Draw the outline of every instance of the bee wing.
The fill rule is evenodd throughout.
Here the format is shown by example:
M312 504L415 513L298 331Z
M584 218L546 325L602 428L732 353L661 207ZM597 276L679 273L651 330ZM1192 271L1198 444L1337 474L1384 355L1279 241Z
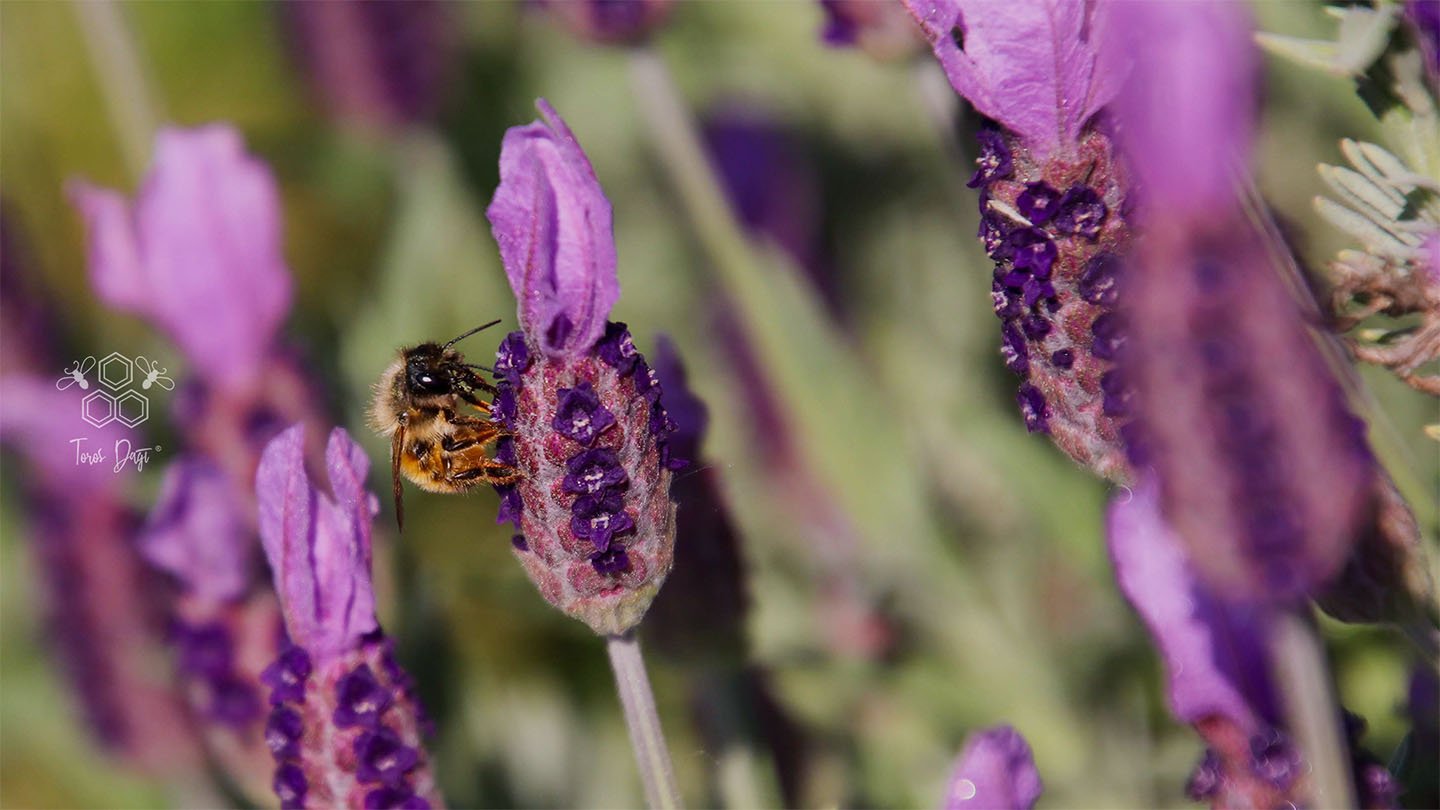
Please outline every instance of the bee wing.
M79 371L82 375L88 373L96 367L97 361L94 356L87 356L83 361L79 363Z
M405 443L405 427L403 423L397 427L392 435L391 454L391 464L393 495L398 531L403 533L403 491L401 477L401 461Z
M170 391L174 390L175 384L169 377L161 375L156 377L153 383L166 391Z
M76 378L68 373L56 380L55 385L56 389L61 391L66 390L76 384Z

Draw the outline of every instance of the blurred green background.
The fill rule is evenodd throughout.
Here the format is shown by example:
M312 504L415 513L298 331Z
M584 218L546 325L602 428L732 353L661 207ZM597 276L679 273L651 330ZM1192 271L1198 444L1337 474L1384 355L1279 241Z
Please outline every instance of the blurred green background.
M547 96L576 132L613 203L623 294L615 313L648 352L658 332L674 337L713 419L701 462L719 473L740 532L752 604L745 621L750 658L804 742L779 746L799 759L800 801L815 806L933 806L966 733L1010 721L1031 741L1047 790L1042 807L1183 807L1182 785L1202 746L1167 716L1156 657L1113 584L1100 533L1106 487L1023 427L1013 404L1014 380L999 361L987 262L975 239L975 197L958 182L968 176L926 113L921 87L931 60L877 62L861 52L823 47L818 3L763 1L682 3L654 40L695 111L740 104L769 116L793 134L816 181L817 240L834 293L830 306L776 251L760 269L765 296L727 300L776 327L756 342L797 447L798 469L775 469L774 436L756 435L744 377L720 348L713 317L720 283L695 240L642 127L623 49L583 43L534 9L502 2L448 6L456 60L434 125L388 134L335 124L301 77L277 6L267 3L140 3L121 6L163 120L180 125L232 121L283 184L286 252L298 298L285 332L328 393L336 418L365 444L381 473L387 447L363 425L369 386L400 344L450 336L496 316L513 325L513 304L485 218L504 128L534 119L533 98ZM512 558L490 492L447 498L410 490L404 543L384 535L375 561L388 592L383 617L440 728L430 750L452 806L632 806L641 798L601 641L542 602ZM25 237L36 272L64 315L67 345L85 353L112 346L159 358L181 377L185 361L141 321L106 310L87 287L81 222L64 198L64 182L76 176L129 191L135 188L73 7L64 3L0 3L0 162L4 198ZM93 749L44 647L26 518L13 485L5 487L0 525L0 805L15 807L148 806L173 801L165 788L129 774ZM1343 81L1271 62L1258 167L1262 189L1298 232L1306 265L1316 269L1346 241L1313 216L1317 161L1339 162L1338 137L1378 138L1371 118ZM684 793L697 806L719 802L715 777L734 764L699 731L709 689L735 666L652 645L648 661ZM1344 703L1370 720L1369 746L1384 760L1399 742L1408 650L1385 630L1327 625ZM1434 539L1440 459L1419 430L1435 417L1435 402L1367 369L1376 444ZM1318 3L1260 4L1262 28L1301 36L1330 34ZM763 800L776 797L763 750L753 765ZM131 494L143 509L161 471L138 475ZM162 417L149 422L157 441L172 438ZM469 351L489 355L484 336Z

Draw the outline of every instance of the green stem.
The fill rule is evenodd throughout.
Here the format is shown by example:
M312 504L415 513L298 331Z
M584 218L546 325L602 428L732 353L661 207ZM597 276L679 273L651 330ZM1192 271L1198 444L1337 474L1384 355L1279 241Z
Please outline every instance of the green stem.
M607 650L615 676L618 691L649 808L678 808L683 807L675 780L670 756L659 720L653 695L638 642L633 632L623 636L609 636L606 640Z
M1339 724L1340 711L1331 687L1328 667L1321 642L1309 616L1298 612L1284 612L1275 620L1271 648L1272 667L1280 683L1288 727L1309 766L1310 806L1330 808L1357 808L1347 746Z
M109 0L81 0L72 4L76 14L108 112L128 170L135 179L142 177L147 165L158 120L157 107L131 34L118 4Z

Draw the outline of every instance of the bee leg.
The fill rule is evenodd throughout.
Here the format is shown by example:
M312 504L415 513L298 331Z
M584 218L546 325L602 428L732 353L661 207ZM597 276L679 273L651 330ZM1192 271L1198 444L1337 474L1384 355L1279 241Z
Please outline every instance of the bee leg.
M442 447L445 451L452 452L457 452L477 445L479 442L474 439L469 439L457 440L451 436L445 436L441 442Z
M458 369L458 375L463 385L472 388L477 388L493 395L498 393L498 389L491 383L476 373L471 369L463 366ZM467 392L460 394L473 404L472 396L466 396Z

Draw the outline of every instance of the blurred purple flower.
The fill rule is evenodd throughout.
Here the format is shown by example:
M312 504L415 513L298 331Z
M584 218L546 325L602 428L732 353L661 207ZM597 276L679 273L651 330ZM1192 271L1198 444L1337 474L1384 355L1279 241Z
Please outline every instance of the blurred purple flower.
M1435 0L1404 0L1404 16L1412 26L1428 72L1433 82L1440 86L1440 3Z
M1248 162L1256 117L1259 53L1252 40L1253 24L1245 4L1225 2L1190 2L1177 4L1121 3L1111 7L1104 43L1105 63L1111 73L1121 73L1120 63L1135 65L1112 109L1122 123L1122 147L1144 193L1144 206L1171 219L1204 214L1233 204L1238 173Z
M284 2L278 8L292 37L293 51L315 93L335 118L383 130L433 118L439 109L454 60L453 7L434 0L333 0L325 2Z
M667 439L673 427L661 402L661 388L624 325L606 321L619 292L610 205L574 136L548 103L536 102L546 122L511 128L504 138L500 159L501 183L487 212L519 307L520 330L503 339L495 363L499 390L492 413L512 433L498 443L496 457L523 473L520 483L496 487L501 496L500 521L513 521L521 533L514 538L513 549L546 600L603 635L622 634L639 622L673 564L674 505L669 496L671 471L683 463L671 458Z
M820 40L827 45L834 47L858 47L874 58L884 60L896 59L911 56L924 44L921 34L900 0L819 0L819 5L824 17Z
M151 564L175 577L188 591L208 600L227 601L241 597L253 581L251 566L255 544L254 537L240 506L235 503L229 482L218 468L201 458L183 457L167 467L160 493L139 539L139 549Z
M442 804L421 743L422 716L409 677L397 664L375 616L371 564L371 528L379 501L363 487L369 464L363 450L339 427L331 432L325 455L330 495L317 489L304 470L303 426L297 425L284 431L265 448L256 476L261 534L292 643L261 676L273 691L265 739L276 760L274 787L283 807L364 806L432 807Z
M292 283L281 252L281 227L278 190L269 168L246 153L239 133L224 124L188 130L164 129L157 138L155 159L133 206L118 193L76 182L70 196L86 220L89 239L89 266L93 285L106 304L145 317L179 343L207 381L221 387L247 384L259 374L275 332L290 307Z
M1116 104L1128 162L1145 182L1138 212L1146 235L1133 255L1121 304L1126 350L1120 366L1136 413L1128 447L1133 462L1156 470L1168 521L1176 527L1208 582L1229 598L1275 603L1308 596L1337 574L1350 555L1363 521L1371 514L1376 472L1365 441L1363 424L1353 417L1264 241L1245 217L1232 183L1249 149L1254 59L1248 16L1234 4L1120 4L1112 12L1113 43L1136 55L1135 79ZM1193 139L1196 130L1206 135L1203 147Z
M80 420L82 390L56 390L53 378L11 372L0 379L0 441L21 458L27 473L17 478L24 495L45 620L44 637L53 649L95 737L108 753L149 774L181 778L195 778L203 767L198 742L180 696L169 679L157 676L153 660L163 653L163 607L157 581L133 549L138 520L122 499L121 485L125 476L116 473L114 453L134 438L116 423L97 429Z
M1223 718L1249 736L1279 719L1266 664L1265 609L1235 605L1220 600L1196 578L1183 544L1161 515L1157 487L1147 482L1114 501L1109 509L1107 533L1109 551L1120 588L1145 623L1165 663L1168 680L1167 698L1173 715L1191 725L1210 718Z
M1266 666L1271 609L1263 605L1228 603L1199 577L1177 533L1164 520L1157 485L1148 481L1113 501L1108 512L1107 541L1120 589L1149 629L1166 667L1168 704L1176 718L1193 726L1209 746L1186 787L1191 798L1218 807L1266 807L1298 802L1304 797L1307 766L1281 727L1281 698ZM1358 792L1363 807L1393 807L1394 786L1375 759L1357 746L1365 724L1351 715L1346 727Z
M962 810L966 808L985 808L989 810L1030 810L1038 800L1044 787L1027 741L1012 727L1005 725L984 730L971 735L956 761L942 806L947 810Z
M667 21L675 0L535 0L535 5L543 8L576 36L597 43L616 45L640 44Z
M1105 26L1103 7L1073 0L1005 5L1003 12L989 0L903 0L918 21L955 90L983 114L1018 136L1040 162L1056 151L1069 152L1080 142L1083 127L1114 96L1125 74L1101 65L1096 41Z
M503 142L500 163L501 182L487 211L509 280L518 300L520 326L537 349L550 356L576 358L586 353L604 333L607 317L619 295L611 207L588 160L574 136L552 107L543 99L536 102L544 121L508 129Z
M732 208L748 231L762 239L771 241L787 253L835 313L839 313L839 291L834 270L822 254L823 197L818 174L811 157L797 137L781 120L754 107L733 103L714 108L703 121L702 134ZM904 16L903 9L897 2L894 7ZM905 25L913 25L906 16Z

